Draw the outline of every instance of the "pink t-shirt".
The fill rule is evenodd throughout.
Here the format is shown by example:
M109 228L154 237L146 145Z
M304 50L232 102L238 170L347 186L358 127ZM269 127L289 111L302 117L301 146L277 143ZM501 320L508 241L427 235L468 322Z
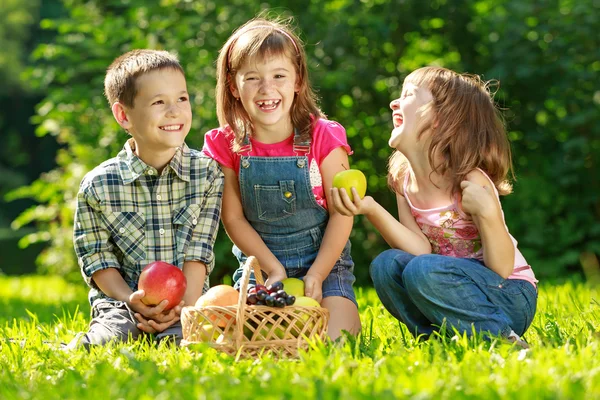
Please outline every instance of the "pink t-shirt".
M407 194L410 173L407 172L404 183L404 196L418 225L431 244L432 248L432 253L460 258L475 258L483 263L483 250L480 235L477 227L471 217L462 211L458 204L458 197L451 205L432 209L420 209L414 206ZM508 279L521 279L529 282L536 286L537 281L531 268L517 247L517 241L509 234L515 250L514 269ZM485 172L479 169L491 183L497 197L499 196L494 184Z
M323 160L329 155L331 151L339 147L343 147L349 156L353 152L347 142L345 129L339 123L323 119L318 119L313 130L310 150L307 155L310 168L310 180L313 193L318 204L327 209L326 198L324 194L320 166ZM234 133L227 127L214 129L206 133L202 152L217 161L224 167L232 169L239 175L239 170L241 155L233 152L232 148ZM281 142L270 144L262 143L250 138L252 147L251 156L264 157L277 157L296 156L293 149L294 135L290 135L287 139Z

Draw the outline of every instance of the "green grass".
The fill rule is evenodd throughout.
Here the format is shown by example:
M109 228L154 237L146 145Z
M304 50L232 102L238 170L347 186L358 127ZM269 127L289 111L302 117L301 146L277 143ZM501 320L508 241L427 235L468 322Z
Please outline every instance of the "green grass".
M74 334L87 328L89 309L84 285L69 285L59 278L31 276L18 278L0 277L0 399L298 399L390 399L394 398L445 399L479 398L486 399L561 399L600 398L600 288L572 283L541 286L537 314L532 326L525 336L532 348L526 351L499 341L485 341L480 337L437 338L424 342L414 340L383 308L372 289L359 290L358 294L363 330L363 336L343 345L321 344L301 355L299 360L275 360L267 356L261 359L239 361L208 348L197 350L184 349L162 344L158 346L143 342L114 345L95 349L88 353L84 350L67 353L58 351L46 343L68 342ZM7 342L7 338L28 338L25 345Z

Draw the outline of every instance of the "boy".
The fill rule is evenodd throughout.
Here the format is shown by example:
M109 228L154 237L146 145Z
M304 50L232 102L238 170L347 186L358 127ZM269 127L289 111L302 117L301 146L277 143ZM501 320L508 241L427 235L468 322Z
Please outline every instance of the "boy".
M192 113L183 70L176 57L165 51L133 50L117 58L108 68L105 79L105 93L116 120L131 136L117 156L102 163L83 178L78 195L74 229L74 245L83 277L91 288L89 296L93 316L88 333L79 334L67 347L99 345L112 340L125 341L130 336L135 339L144 333L156 334L156 338L174 337L178 344L182 336L179 316L183 304L193 305L208 287L208 276L214 264L213 248L218 228L224 179L217 162L188 147L184 141L191 127ZM158 260L173 264L182 269L187 281L187 288L182 303L166 312L167 300L155 306L148 306L143 303L144 292L136 288L143 266Z

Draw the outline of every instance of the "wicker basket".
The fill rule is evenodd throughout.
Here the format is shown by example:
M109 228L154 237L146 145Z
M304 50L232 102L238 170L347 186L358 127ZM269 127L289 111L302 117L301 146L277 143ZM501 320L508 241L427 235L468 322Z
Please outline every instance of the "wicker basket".
M325 340L330 312L326 308L318 307L288 306L281 308L251 305L246 304L248 285L251 271L254 271L257 283L263 284L262 274L257 259L251 255L244 264L238 306L229 306L183 307L181 318L183 333L182 345L204 342L217 349L238 357L254 357L267 352L279 357L296 357L299 349L308 349L310 342L316 339Z

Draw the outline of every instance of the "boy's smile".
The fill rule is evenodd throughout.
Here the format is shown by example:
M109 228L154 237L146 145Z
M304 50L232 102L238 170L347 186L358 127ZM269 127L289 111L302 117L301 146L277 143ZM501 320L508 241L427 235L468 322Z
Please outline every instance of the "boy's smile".
M122 105L125 117L120 124L129 132L136 142L136 154L146 163L160 169L171 159L177 148L181 146L190 130L192 114L185 78L180 71L173 69L163 69L146 73L140 76L136 82L137 92L132 109Z

